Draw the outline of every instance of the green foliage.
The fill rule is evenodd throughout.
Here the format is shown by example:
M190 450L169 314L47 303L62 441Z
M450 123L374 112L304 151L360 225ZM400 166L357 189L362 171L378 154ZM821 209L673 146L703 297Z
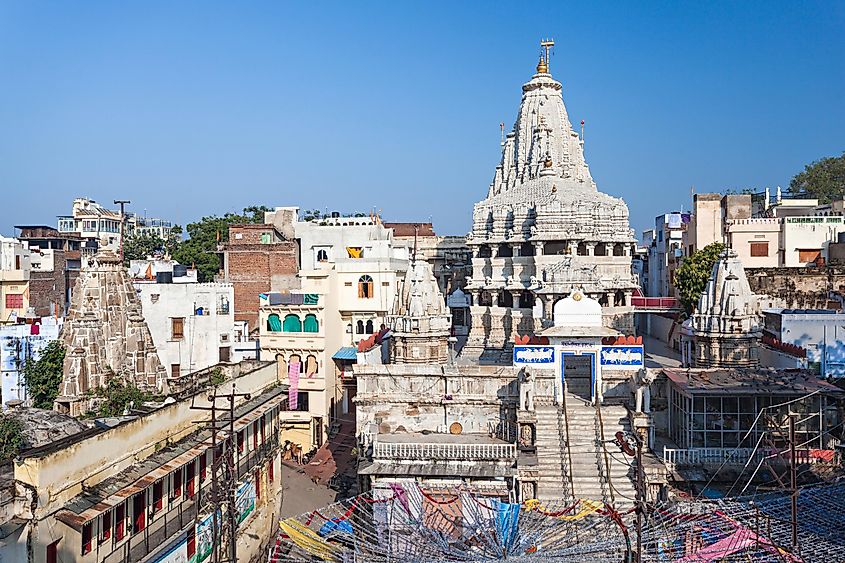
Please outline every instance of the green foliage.
M23 374L26 384L28 393L32 401L32 405L37 408L52 409L55 398L58 394L63 374L63 364L65 356L65 349L62 343L57 340L49 343L42 351L38 360L27 362L23 367Z
M674 284L687 314L690 315L694 310L712 272L713 266L725 248L722 243L712 243L683 260L680 267L675 272Z
M321 219L323 217L323 213L318 209L311 210L304 210L303 212L302 221L309 222Z
M211 372L210 377L210 381L211 385L216 386L220 385L224 382L226 378L222 368L216 366Z
M215 275L219 272L221 265L217 245L228 241L228 227L233 224L256 223L264 223L265 212L272 210L265 206L251 206L244 209L242 214L228 213L222 216L207 216L196 222L187 224L188 239L179 243L171 254L174 259L181 264L188 266L194 266L198 271L198 277L201 282L213 281Z
M124 264L127 268L132 260L143 260L156 253L161 253L165 252L165 241L155 233L143 232L126 238L123 245L124 260Z
M104 399L100 405L96 414L103 417L116 416L121 416L130 402L136 407L155 398L152 394L143 391L131 384L125 384L116 377L111 379L105 387L100 387L92 391L93 396Z
M23 426L20 420L10 416L4 415L0 417L0 462L4 462L12 459L19 453L23 443Z
M790 192L818 199L820 203L827 203L845 196L845 153L837 157L826 157L807 165L803 171L793 177L790 183Z

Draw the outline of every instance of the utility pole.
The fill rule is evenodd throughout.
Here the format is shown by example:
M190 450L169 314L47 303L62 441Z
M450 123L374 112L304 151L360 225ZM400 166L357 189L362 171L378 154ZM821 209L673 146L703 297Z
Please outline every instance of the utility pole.
M212 511L212 563L237 563L237 512L235 504L235 486L238 478L234 451L236 444L234 429L234 410L236 398L242 397L248 400L252 397L247 393L236 393L234 383L230 394L218 395L216 387L207 397L210 407L191 406L192 409L210 411L211 415L210 419L212 454L212 489L209 494ZM218 425L217 411L221 408L217 406L217 399L226 399L228 403L229 418L228 423L228 434L222 442L224 453L218 458L217 453L218 443L217 439ZM224 527L228 541L228 557L220 559L220 541ZM225 503L226 507L225 526L218 519L218 514Z
M790 476L791 498L791 517L792 537L791 537L793 552L796 550L798 543L798 508L797 503L798 495L796 465L795 421L797 413L789 412L789 433L790 455Z
M128 200L114 200L114 204L119 205L120 207L120 243L119 247L120 253L121 264L123 264L124 254L123 255L124 235L124 225L125 221L124 206L132 202Z

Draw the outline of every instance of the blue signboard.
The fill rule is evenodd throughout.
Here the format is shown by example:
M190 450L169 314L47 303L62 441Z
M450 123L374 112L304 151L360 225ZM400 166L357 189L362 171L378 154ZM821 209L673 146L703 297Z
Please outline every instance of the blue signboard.
M554 346L514 346L513 353L513 365L520 365L554 364L555 359Z
M600 354L600 363L602 367L611 369L615 367L624 369L644 367L644 355L643 346L639 345L634 346L602 346Z

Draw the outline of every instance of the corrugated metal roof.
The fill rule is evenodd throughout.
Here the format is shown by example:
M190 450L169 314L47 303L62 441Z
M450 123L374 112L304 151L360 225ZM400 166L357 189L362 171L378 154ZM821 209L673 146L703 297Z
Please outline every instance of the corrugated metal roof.
M331 357L334 359L341 360L345 360L356 361L357 357L357 348L353 346L346 347L342 347Z

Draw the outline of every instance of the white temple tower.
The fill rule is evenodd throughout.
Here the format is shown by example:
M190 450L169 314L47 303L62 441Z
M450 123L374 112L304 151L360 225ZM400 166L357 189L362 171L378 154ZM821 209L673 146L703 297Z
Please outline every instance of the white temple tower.
M628 221L628 209L623 200L598 192L583 155L583 140L570 121L561 95L562 85L549 72L548 42L544 42L546 49L531 80L522 86L522 100L514 127L504 140L501 161L497 167L486 198L474 205L472 230L467 238L473 253L473 275L466 289L473 296L472 327L465 351L505 348L516 334L532 334L541 327L550 325L554 303L578 289L603 306L603 323L628 334L633 331L631 296L636 284L631 272L631 253L636 240Z

